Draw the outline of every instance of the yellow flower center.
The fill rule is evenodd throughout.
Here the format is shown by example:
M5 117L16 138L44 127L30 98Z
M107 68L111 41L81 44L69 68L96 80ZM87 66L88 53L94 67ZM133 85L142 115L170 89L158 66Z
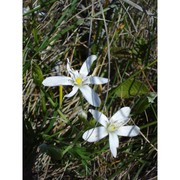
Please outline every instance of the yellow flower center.
M116 124L109 124L108 128L107 126L107 131L109 132L113 132L117 130L118 128Z
M79 77L78 76L75 80L75 82L79 85L81 85L82 81L83 80Z

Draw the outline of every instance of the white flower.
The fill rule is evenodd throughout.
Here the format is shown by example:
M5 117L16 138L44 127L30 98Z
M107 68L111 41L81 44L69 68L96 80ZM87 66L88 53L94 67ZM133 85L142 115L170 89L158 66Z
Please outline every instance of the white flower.
M102 126L93 128L87 131L83 134L83 139L89 142L94 142L98 141L103 138L109 135L109 143L110 149L114 157L118 156L117 155L117 149L119 146L119 140L118 135L121 136L125 136L132 137L138 135L140 131L140 128L137 126L123 126L128 123L129 119L130 119L129 116L131 109L128 107L124 107L119 110L108 120L108 119L105 115L100 112L96 110L90 109L89 111L93 116Z
M73 87L72 91L68 94L63 97L72 97L78 90L79 89L82 93L85 99L92 105L96 107L100 106L101 102L100 98L98 96L94 91L94 90L87 85L92 84L103 84L108 82L108 80L109 79L95 76L87 76L90 71L90 68L93 62L96 60L97 56L95 55L90 55L83 64L79 71L71 69L70 67L69 58L68 61L67 66L67 70L70 75L70 77L62 76L54 76L46 78L42 83L45 86L52 86L69 85L73 86Z

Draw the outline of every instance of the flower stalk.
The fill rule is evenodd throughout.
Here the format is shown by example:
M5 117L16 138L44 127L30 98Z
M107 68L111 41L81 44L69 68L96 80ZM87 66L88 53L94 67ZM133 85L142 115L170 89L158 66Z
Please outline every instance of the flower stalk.
M59 108L61 109L62 108L63 94L63 86L61 84L59 87Z

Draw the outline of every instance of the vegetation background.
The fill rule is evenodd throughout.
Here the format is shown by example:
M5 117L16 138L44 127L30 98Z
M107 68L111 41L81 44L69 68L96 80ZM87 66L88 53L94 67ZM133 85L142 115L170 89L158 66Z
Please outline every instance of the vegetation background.
M101 1L71 0L73 1L49 0L35 0L37 1L26 0L23 5L24 14L23 17L23 169L24 179L123 179L149 179L157 179L157 101L156 97L157 87L157 1L152 1L138 0L133 2L128 0ZM87 114L87 120L80 116L81 106L78 95L64 100L61 109L59 106L59 89L43 87L42 82L45 77L62 74L66 76L66 69L67 57L71 60L74 69L79 69L84 61L90 54L96 54L98 58L92 69L92 73L96 75L109 78L111 82L107 85L99 86L94 86L100 97L103 102L99 110L110 117L121 107L128 106L132 108L132 119L130 123L134 123L141 128L141 133L138 137L130 138L120 137L120 145L117 158L113 158L109 149L108 140L104 139L95 144L85 142L82 138L82 134L89 128L94 127L95 123L91 116L87 112L89 105L85 102L84 106ZM63 87L64 95L71 91L71 87Z

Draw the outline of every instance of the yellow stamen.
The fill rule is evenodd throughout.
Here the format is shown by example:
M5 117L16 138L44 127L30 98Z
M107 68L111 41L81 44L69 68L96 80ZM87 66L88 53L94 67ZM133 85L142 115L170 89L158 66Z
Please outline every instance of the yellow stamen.
M117 130L118 129L116 125L114 124L110 124L107 129L109 133L110 132L113 132Z
M75 82L79 85L81 85L82 81L83 80L79 77L75 79Z

